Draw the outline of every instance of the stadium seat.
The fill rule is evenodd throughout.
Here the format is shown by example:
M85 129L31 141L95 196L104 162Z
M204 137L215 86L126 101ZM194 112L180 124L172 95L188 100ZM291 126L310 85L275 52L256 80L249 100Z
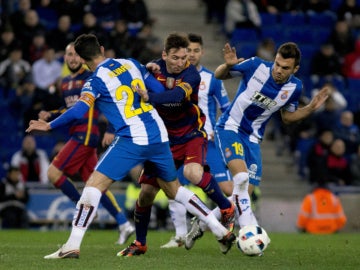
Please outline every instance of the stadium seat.
M302 13L295 13L285 12L280 15L280 21L283 26L296 26L294 27L300 26L305 24L305 20L306 18L304 14Z
M334 13L328 12L325 12L321 13L312 13L308 14L308 24L313 27L325 27L332 28L334 25L336 21L336 16Z
M259 41L259 35L257 30L253 28L237 28L233 31L232 36L230 42L231 44L235 44L241 42L255 42Z
M270 26L274 26L279 23L279 19L278 15L264 12L265 13L260 13L261 21L262 25Z

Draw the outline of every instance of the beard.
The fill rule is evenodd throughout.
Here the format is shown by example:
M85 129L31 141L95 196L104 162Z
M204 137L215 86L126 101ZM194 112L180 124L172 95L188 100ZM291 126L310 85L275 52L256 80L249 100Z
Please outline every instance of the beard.
M81 69L82 65L83 64L79 64L79 65L73 68L71 68L68 64L68 67L71 73L73 73L73 74L77 72Z

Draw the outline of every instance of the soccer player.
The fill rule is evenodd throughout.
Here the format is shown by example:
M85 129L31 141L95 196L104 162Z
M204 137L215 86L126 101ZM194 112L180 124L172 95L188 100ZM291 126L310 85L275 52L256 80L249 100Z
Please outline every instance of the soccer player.
M206 117L204 128L208 136L208 145L206 157L206 161L210 168L211 173L226 196L232 195L233 186L229 172L222 160L219 150L216 147L214 141L214 127L216 123L217 115L219 108L223 113L230 103L227 92L222 81L215 78L213 72L201 65L200 61L204 54L203 41L201 36L196 34L191 33L187 35L189 40L188 53L188 59L190 63L196 67L201 77L198 94L199 98L198 105ZM186 210L183 205L173 200L169 200L169 206L171 218L174 224L175 230L175 237L172 237L169 242L161 246L161 248L170 248L183 246L185 241L185 237L187 233L187 219ZM183 177L183 165L178 171L179 182L184 185L189 184L188 180Z
M205 160L207 148L207 135L204 128L205 116L198 105L198 96L199 86L201 79L196 67L190 64L188 60L188 51L189 41L187 37L178 33L170 33L166 39L161 59L147 64L147 68L152 71L155 77L166 87L166 91L162 93L155 93L142 91L143 98L153 104L156 108L164 122L168 132L171 149L176 166L179 168L184 165L183 173L185 178L195 185L201 188L208 196L213 201L219 206L221 213L221 221L224 226L232 232L235 220L235 211L234 206L224 195L214 177L210 173L209 168ZM145 166L144 173L139 181L154 182L156 174L149 166ZM193 244L194 238L200 237L197 235L192 235L185 238L185 246L188 250ZM151 194L144 194L143 196L151 196Z
M97 148L99 141L99 134L98 121L99 111L93 105L89 111L80 118L73 122L70 128L70 132L71 138L54 158L48 169L48 178L55 187L59 189L71 200L77 203L80 198L80 193L74 185L70 178L77 173L79 173L83 181L87 181L97 162ZM65 50L64 61L70 71L70 75L62 79L61 86L62 95L66 108L53 111L41 111L38 118L46 121L54 118L69 109L73 107L80 97L82 87L85 81L91 76L92 72L83 67L79 55L75 52L74 43L69 43ZM104 207L116 219L120 233L117 244L124 244L132 233L136 232L134 226L129 222L119 206L110 190L105 190L100 201Z
M177 178L177 174L170 150L167 132L164 123L157 112L151 104L145 102L137 92L138 89L156 91L164 91L163 86L141 65L137 61L130 59L117 59L105 58L104 49L99 43L95 35L89 34L82 34L75 41L75 50L93 73L89 80L84 84L79 101L68 111L49 123L41 120L31 120L26 132L36 130L47 131L61 126L81 117L94 105L103 113L115 130L115 139L102 156L86 184L77 205L73 220L71 233L66 243L57 251L44 257L46 259L79 258L80 246L86 231L94 217L103 191L108 189L114 181L121 181L129 172L132 168L147 161L155 167L158 175L157 182L169 198L178 200L185 204L188 211L197 216L208 225L219 241L221 250L224 254L231 248L235 235L222 226L212 213L193 193L181 186ZM125 251L119 252L117 256L130 256L143 254L147 251L146 238L148 222L135 214L135 224L137 231L142 233L141 241L134 241ZM145 201L137 200L137 206L151 204L151 198L141 197ZM145 184L142 189L148 188ZM150 214L145 218L150 219Z
M285 124L291 123L305 118L318 109L328 97L328 88L321 89L308 105L298 108L298 101L302 91L302 82L294 75L298 70L300 66L301 52L295 43L289 42L281 45L277 51L274 62L265 61L255 56L247 60L237 58L236 50L227 43L223 50L225 62L216 68L215 75L218 79L227 79L238 76L243 76L235 97L230 106L220 117L215 128L215 143L220 150L223 158L233 177L234 187L232 197L239 215L238 219L240 227L257 224L257 220L251 210L250 195L254 187L260 184L262 173L262 166L260 144L263 138L265 127L270 118L275 112L280 110L282 119ZM191 231L197 231L201 230L198 222L194 222Z

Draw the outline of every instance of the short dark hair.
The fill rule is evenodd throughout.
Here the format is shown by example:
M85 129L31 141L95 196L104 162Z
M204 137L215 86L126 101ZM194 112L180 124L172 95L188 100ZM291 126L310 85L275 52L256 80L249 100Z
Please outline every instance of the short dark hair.
M300 63L301 57L301 53L296 43L292 42L288 42L283 44L278 48L277 53L281 55L284 59L293 58L295 61L295 66L298 66Z
M187 48L189 45L189 41L187 37L185 35L177 33L172 33L170 34L169 34L165 41L164 47L164 51L167 53L171 50L169 49L174 49Z
M198 43L202 46L203 45L203 41L201 36L197 34L191 33L189 33L188 36L189 41L194 43Z
M86 61L90 61L97 56L101 54L101 51L99 42L96 36L92 34L83 34L79 36L75 40L74 44L74 48L76 52L80 57Z

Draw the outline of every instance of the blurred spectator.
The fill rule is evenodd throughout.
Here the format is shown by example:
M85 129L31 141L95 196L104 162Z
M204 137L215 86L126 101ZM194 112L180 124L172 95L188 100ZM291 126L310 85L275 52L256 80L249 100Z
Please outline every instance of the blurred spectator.
M334 131L335 138L336 137L341 139L344 141L346 148L345 154L348 159L351 155L357 151L357 147L360 143L360 131L359 127L355 124L354 123L354 116L352 112L348 110L346 110L342 112L341 113L337 128Z
M36 11L39 17L41 24L45 26L48 30L51 29L55 28L57 23L58 18L58 14L56 8L56 6L53 0L39 0L37 4L35 4L35 6L33 2L33 7Z
M276 53L276 45L273 39L271 38L265 38L260 41L260 42L257 49L256 55L261 58L268 61L273 61Z
M33 37L37 34L41 32L44 34L46 33L46 28L40 23L38 15L36 11L34 10L28 10L25 14L24 23L25 23L20 33L19 32L17 36L21 41L22 45L24 54L24 59L28 60L29 62L29 56L27 53L29 50L30 44L32 43Z
M355 49L351 52L345 55L344 57L344 61L342 65L342 72L345 77L353 79L360 79L360 37L356 40L355 45Z
M84 0L55 0L55 6L59 16L65 15L69 15L71 19L71 22L76 25L82 23L82 19L84 15L86 10L88 11L89 8L87 4L90 1Z
M163 44L162 39L161 39L153 33L152 29L152 25L150 23L146 23L138 34L134 43L139 44L136 46L137 48L135 53L134 48L132 52L132 57L136 58L139 62L144 63L150 62L151 61L161 56L161 54L163 50Z
M347 54L353 51L354 50L355 42L355 38L347 22L345 21L337 21L335 24L334 28L333 28L329 38L329 43L332 44L335 50L341 59Z
M330 0L303 0L302 3L302 8L303 12L308 13L320 13L325 12L330 10Z
M327 174L326 174L328 181L337 185L350 185L352 182L350 167L350 164L345 155L345 144L343 140L339 139L335 139L330 146L326 164Z
M18 46L14 46L11 50L8 58L0 63L0 85L3 89L4 92L3 95L6 99L9 95L10 91L17 88L21 80L25 78L31 71L31 67L30 63L24 60L22 56L22 49Z
M137 35L137 34L141 29L145 23L150 22L151 20L149 16L149 12L146 3L142 0L122 0L119 5L119 8L121 12L122 17L127 23L129 33L133 36Z
M116 21L121 18L121 13L119 9L118 8L118 2L115 0L95 0L91 2L91 7L90 11L96 16L98 23L101 27L107 31L109 31L114 28L115 24Z
M8 58L10 52L14 47L19 45L19 43L15 38L15 34L11 26L9 25L5 25L0 31L1 34L0 39L0 62Z
M221 24L225 23L224 22L225 14L225 7L228 1L229 0L205 0L201 1L204 2L206 7L205 10L205 23L208 24L214 21L215 22Z
M37 87L43 90L52 94L56 92L56 86L61 76L62 68L61 64L55 57L55 52L53 48L48 47L45 52L42 58L34 62L32 67L33 77L34 82Z
M13 154L11 160L11 166L19 168L21 173L22 180L26 182L37 182L45 184L48 183L47 172L48 167L49 163L48 157L45 151L37 148L36 142L34 136L30 135L26 135L22 142L22 148L18 151Z
M285 12L297 12L301 11L302 5L302 1L300 0L285 0L281 1L275 0L269 0L265 1L261 0L256 0L258 1L254 1L257 5L260 12L267 12L273 14L279 14Z
M21 179L20 171L18 167L10 166L7 172L6 177L1 180L0 185L0 216L2 220L2 228L10 229L19 228L28 228L28 215L26 205L29 199L29 195L28 190L25 184Z
M359 144L356 149L356 153L352 154L350 161L350 168L353 182L351 183L354 185L359 186L360 184L360 144Z
M11 26L12 26L16 36L19 36L22 31L25 24L24 22L25 20L25 13L31 9L31 0L19 0L18 3L17 9L10 14L10 20Z
M342 229L345 226L347 219L344 213L341 201L326 185L324 179L319 179L318 183L312 192L306 195L302 201L296 224L298 229L303 232L314 234L330 234L335 233Z
M126 21L122 20L118 20L115 22L115 26L114 28L110 33L110 41L111 47L115 50L115 54L117 58L126 58L130 57L130 51L131 43L129 39L130 36L127 30L127 25Z
M318 133L317 138L313 145L309 149L307 157L307 165L309 172L309 183L316 183L320 179L327 173L326 170L327 158L330 150L330 146L334 140L334 136L332 130L323 130Z
M320 79L325 79L330 81L334 78L341 77L342 72L341 67L341 62L340 58L337 54L332 44L326 43L321 45L319 51L315 54L311 60L311 76L312 80L315 85L319 82Z
M331 92L328 99L324 103L323 107L313 114L314 120L318 131L326 129L335 130L337 127L337 123L339 122L340 116L341 111L347 107L347 101L343 95L333 84L328 82L329 83L325 83ZM312 92L312 96L316 95L318 89L314 89Z
M109 34L101 27L97 21L97 19L92 12L88 12L84 14L83 19L83 23L76 36L78 36L82 34L92 34L96 35L98 39L100 44L106 48L110 47L109 44Z
M71 19L69 15L64 15L60 16L57 23L57 27L49 31L48 32L46 37L47 43L50 47L54 48L56 55L57 58L63 57L64 53L64 49L70 42L74 41L76 37L74 32L71 29Z
M252 0L229 0L225 8L225 29L227 36L231 37L233 31L237 28L254 28L259 29L261 26L261 18L259 13L257 7Z
M338 8L336 12L338 20L343 20L347 22L351 29L352 28L359 28L360 26L360 7L359 3L355 0L344 0Z
M289 142L290 152L294 158L295 164L297 168L297 173L300 179L305 179L307 175L307 158L309 150L314 142L316 133L315 121L314 123L313 115L310 116L302 120L292 124L286 126L286 132L289 138ZM309 99L303 96L299 101L299 108L306 106L309 102Z
M33 35L32 43L30 44L28 53L27 53L30 64L32 64L36 61L40 59L44 56L44 54L48 48L48 46L46 42L45 34L42 32L38 32L40 33L35 33L34 37Z

